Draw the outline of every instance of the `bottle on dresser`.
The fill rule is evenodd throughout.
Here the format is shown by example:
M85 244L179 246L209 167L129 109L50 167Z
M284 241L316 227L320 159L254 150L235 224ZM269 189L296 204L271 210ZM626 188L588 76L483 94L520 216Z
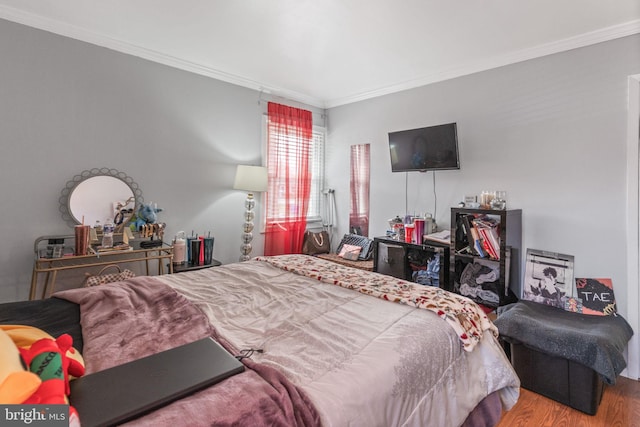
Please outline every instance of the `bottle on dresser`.
M104 224L103 228L102 247L105 248L113 247L113 242L114 224L111 219L107 219Z

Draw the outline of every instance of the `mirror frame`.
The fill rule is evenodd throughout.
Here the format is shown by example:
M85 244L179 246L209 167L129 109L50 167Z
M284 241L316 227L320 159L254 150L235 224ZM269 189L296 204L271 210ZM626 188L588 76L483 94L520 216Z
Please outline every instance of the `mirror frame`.
M63 220L71 227L75 227L79 223L72 214L70 206L71 195L79 184L91 178L99 176L108 176L116 178L124 182L131 190L134 196L134 213L144 201L141 190L136 182L129 176L125 173L112 168L94 168L82 171L80 175L75 175L72 179L67 182L59 198L59 211L61 212Z

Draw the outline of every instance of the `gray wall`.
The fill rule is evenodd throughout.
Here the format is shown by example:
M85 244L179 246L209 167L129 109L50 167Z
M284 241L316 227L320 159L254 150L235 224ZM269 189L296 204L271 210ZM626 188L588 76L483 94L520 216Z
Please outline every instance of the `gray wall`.
M58 211L58 198L67 181L85 169L107 167L126 172L139 184L146 201L156 202L164 209L159 218L167 223L169 239L179 230L201 233L210 230L215 237L214 257L225 263L238 261L245 193L232 190L236 164L259 164L261 160L262 109L257 92L16 24L0 20L0 139L2 146L0 161L0 182L2 229L2 245L0 249L0 302L27 299L33 261L33 241L37 236L72 233ZM262 254L263 238L255 232L253 255Z
M388 218L405 214L405 195L409 198L408 212L434 212L433 173L409 173L406 193L404 173L390 173L387 132L457 121L459 138L461 170L436 172L437 208L436 219L441 228L449 227L451 209L467 194L480 194L482 190L507 190L507 207L523 209L523 252L531 248L575 255L575 275L579 277L611 277L621 313L625 314L627 306L627 287L638 284L626 284L626 166L627 76L640 73L640 36L636 35L496 69L328 110L330 147L327 173L329 186L344 191L336 191L340 232L347 230L349 149L352 144L371 143L371 203L370 236L384 235Z
M338 236L348 230L349 145L371 142L371 236L385 233L387 219L405 212L405 196L409 212L435 212L431 173L410 173L407 193L404 174L391 174L386 132L454 121L458 123L462 170L436 173L437 205L436 219L441 227L449 227L449 209L466 194L478 194L483 190L507 190L509 207L523 209L524 248L544 249L576 255L576 276L612 277L618 300L626 301L625 258L626 148L625 143L627 75L640 73L640 36L633 36L332 109L328 113L328 187L336 189ZM231 190L236 164L258 164L261 159L261 106L257 92L23 26L0 20L0 135L3 149L0 164L4 245L0 251L0 301L26 299L32 266L32 242L37 236L71 232L58 213L58 197L67 180L84 169L107 166L127 172L141 186L146 200L157 202L164 210L159 219L167 223L169 237L179 230L212 231L216 238L214 256L226 263L237 260L244 193ZM254 255L262 252L262 237L256 233Z

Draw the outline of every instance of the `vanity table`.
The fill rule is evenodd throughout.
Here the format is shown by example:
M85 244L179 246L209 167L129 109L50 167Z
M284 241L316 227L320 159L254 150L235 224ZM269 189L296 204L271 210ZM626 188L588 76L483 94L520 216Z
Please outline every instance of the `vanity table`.
M111 168L94 168L73 176L65 185L59 198L59 210L64 221L73 229L80 224L94 225L103 224L107 220L115 222L115 237L127 230L137 211L144 201L141 190L136 182L124 172ZM158 263L158 274L165 274L165 264L169 264L168 273L173 273L173 247L164 243L155 247L144 246L145 238L129 239L127 250L90 251L80 254L75 254L75 235L60 235L58 236L43 236L36 239L34 245L35 257L29 299L34 300L39 290L39 279L44 274L44 282L41 292L41 298L47 298L54 292L57 276L60 271L76 270L88 272L108 265L130 263L144 263L147 276L150 272L150 263ZM163 236L159 235L157 241L161 242ZM94 248L99 240L95 239Z
M37 238L34 244L35 257L29 299L35 299L38 289L38 279L44 274L44 281L41 294L42 299L49 297L55 290L55 284L58 272L68 270L91 271L93 267L97 267L123 263L144 263L147 276L150 272L150 261L157 260L158 268L157 275L165 274L164 264L168 263L168 274L173 273L173 247L164 243L160 246L151 248L141 247L142 240L135 240L128 242L132 249L124 250L116 250L85 255L65 255L54 258L42 257L42 244L54 239L64 239L66 243L74 239L73 235L67 236L44 236Z

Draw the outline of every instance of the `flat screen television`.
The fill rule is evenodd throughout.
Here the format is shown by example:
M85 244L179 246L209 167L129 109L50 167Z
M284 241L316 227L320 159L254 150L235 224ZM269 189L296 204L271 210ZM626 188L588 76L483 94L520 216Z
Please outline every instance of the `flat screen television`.
M445 124L388 133L392 172L443 170L460 169L459 160L456 123Z

